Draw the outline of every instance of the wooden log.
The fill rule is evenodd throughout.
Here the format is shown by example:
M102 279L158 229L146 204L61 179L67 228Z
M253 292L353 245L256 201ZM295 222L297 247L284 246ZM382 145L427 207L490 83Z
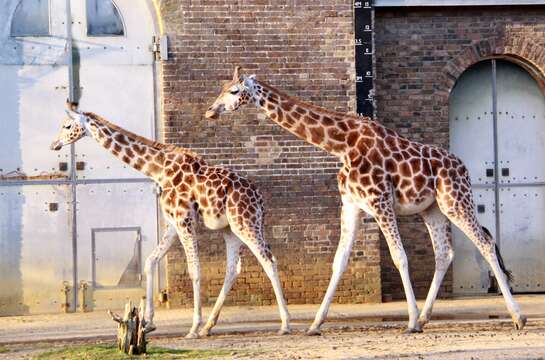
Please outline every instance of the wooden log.
M125 309L122 317L114 313L109 310L108 312L112 319L114 321L118 323L117 345L119 350L130 355L138 355L146 353L146 345L147 347L146 335L151 329L146 329L146 321L144 320L145 308L145 298L142 298L137 310L132 304L131 300L125 305Z

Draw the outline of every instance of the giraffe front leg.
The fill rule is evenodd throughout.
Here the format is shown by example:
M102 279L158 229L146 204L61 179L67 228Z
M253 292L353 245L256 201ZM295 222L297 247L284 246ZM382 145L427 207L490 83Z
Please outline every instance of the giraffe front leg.
M361 212L360 208L355 204L349 200L343 198L343 202L341 216L341 237L337 249L333 263L333 273L325 295L321 305L310 328L307 330L306 335L321 335L320 328L325 320L334 295L339 282L347 266L349 259L353 243L356 235L359 216Z
M208 336L211 330L216 324L225 299L237 277L241 271L241 267L240 248L242 243L229 229L224 233L224 237L226 245L226 272L223 286L218 297L206 324L199 333L200 336Z
M198 244L194 235L193 226L193 219L189 216L179 225L177 231L185 252L186 256L189 276L192 282L194 306L193 323L189 332L185 337L191 339L199 337L197 332L202 320L201 311L200 286L200 266L199 259Z
M423 308L417 322L417 330L422 330L423 326L430 320L433 306L443 279L454 257L454 252L448 232L449 224L448 218L442 214L437 206L434 206L430 209L425 211L422 216L431 238L435 256L435 270L432 282Z
M154 308L153 298L154 286L153 282L158 261L162 258L171 246L176 236L176 230L171 226L167 225L162 239L158 245L154 249L148 257L145 262L146 286L146 311L145 309L146 331L149 332L155 330L155 325L153 324Z

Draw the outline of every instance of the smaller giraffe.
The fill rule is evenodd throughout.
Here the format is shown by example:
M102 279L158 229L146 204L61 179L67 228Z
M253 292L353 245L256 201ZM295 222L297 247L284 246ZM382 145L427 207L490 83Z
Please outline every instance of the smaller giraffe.
M159 143L134 134L90 112L78 112L76 104L68 104L67 117L55 141L51 145L51 150L60 150L63 146L73 143L86 136L91 136L104 148L125 163L148 176L161 187L160 203L167 225L163 238L147 259L145 263L147 301L145 318L148 332L154 330L153 319L153 280L156 266L178 236L186 253L189 275L193 284L194 307L193 324L186 338L195 338L208 335L217 321L225 299L241 269L240 249L242 244L246 244L259 262L272 283L279 309L282 324L279 334L290 333L289 316L277 270L277 262L264 238L264 205L261 193L250 181L225 168L209 165L195 154L181 147ZM202 218L206 227L215 230L223 229L227 255L226 272L223 286L205 326L198 332L201 323L200 270L197 241L194 231L198 215Z

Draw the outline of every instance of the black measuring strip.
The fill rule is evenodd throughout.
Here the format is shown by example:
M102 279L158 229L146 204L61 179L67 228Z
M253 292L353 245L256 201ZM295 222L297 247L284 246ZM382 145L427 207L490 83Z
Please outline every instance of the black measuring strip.
M373 98L374 94L373 81L373 0L366 1L354 1L355 51L356 83L356 110L358 114L366 116L373 117L374 111L374 105Z

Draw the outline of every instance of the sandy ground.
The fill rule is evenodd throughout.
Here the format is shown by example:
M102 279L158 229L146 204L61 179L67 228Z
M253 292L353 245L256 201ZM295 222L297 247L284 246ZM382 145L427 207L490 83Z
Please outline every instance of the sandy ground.
M321 337L308 337L297 331L287 336L278 336L270 332L255 332L240 334L210 336L205 339L187 340L182 337L163 337L150 340L152 345L182 349L216 349L231 350L230 355L223 358L256 359L438 359L444 360L459 359L545 359L545 319L531 320L524 331L516 331L511 328L510 322L502 320L478 321L439 321L429 325L424 333L407 335L401 333L402 323L363 324L359 323L337 323L325 330ZM60 343L40 343L8 345L9 353L0 354L0 359L23 359L57 346L73 345L80 342L64 342Z
M186 309L170 311L162 310L157 318L158 330L151 339L151 345L183 349L218 349L229 350L231 354L224 358L263 359L440 359L545 359L545 295L519 297L523 311L530 316L527 326L523 331L515 331L506 313L502 300L498 297L464 300L446 300L439 303L435 313L440 320L434 320L426 327L424 333L407 335L401 333L406 323L401 320L406 311L404 302L368 305L335 305L321 337L308 337L303 335L303 330L309 325L317 306L291 306L294 333L285 337L273 334L279 325L275 307L257 308L228 307L213 335L203 339L187 340L182 337L190 323L190 312ZM50 315L0 318L0 344L10 352L0 353L0 359L23 359L52 348L83 343L112 342L115 327L101 315L91 313L87 314Z
M183 339L163 339L156 342L162 345L177 348L214 348L231 349L242 354L245 350L252 353L248 358L259 359L392 359L400 358L417 359L440 359L444 360L457 359L534 359L545 358L545 321L530 322L527 330L519 332L512 330L509 323L497 321L477 322L472 323L451 321L430 326L425 333L407 335L400 332L399 324L372 326L343 325L343 327L326 330L321 337L306 337L301 332L288 336L279 336L267 334L220 336L194 342Z

